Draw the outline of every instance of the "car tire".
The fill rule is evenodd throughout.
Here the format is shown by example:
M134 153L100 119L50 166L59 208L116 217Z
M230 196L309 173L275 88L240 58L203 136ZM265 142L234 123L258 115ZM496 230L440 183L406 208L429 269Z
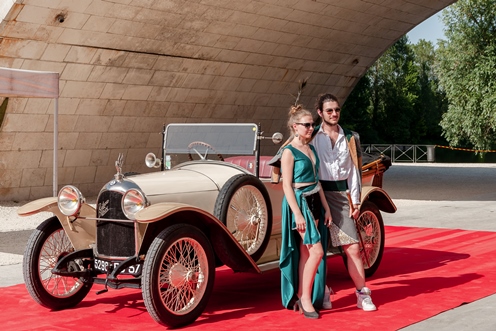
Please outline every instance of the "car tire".
M156 322L172 328L189 324L195 321L201 314L205 308L213 288L215 277L215 257L211 246L206 236L196 227L186 224L175 224L165 229L154 239L146 255L143 268L142 289L144 302L148 312Z
M377 270L381 262L384 250L385 234L383 220L379 210L375 204L369 201L365 201L362 205L360 210L360 214L356 224L360 232L364 244L360 243L360 252L365 272L365 276L368 277L372 276ZM346 267L347 267L347 256L343 253L343 260Z
M52 270L55 266L60 258L75 250L74 249L61 224L57 217L54 216L41 223L34 231L29 238L23 260L23 272L24 280L27 289L32 298L38 303L43 306L54 310L58 310L72 307L81 302L92 288L93 282L89 279L66 277L52 274ZM77 261L72 265L83 270L82 261Z
M220 191L215 204L214 214L229 230L254 261L257 261L263 254L268 244L271 235L272 227L272 210L269 195L265 186L257 177L249 174L240 174L232 177L225 183Z

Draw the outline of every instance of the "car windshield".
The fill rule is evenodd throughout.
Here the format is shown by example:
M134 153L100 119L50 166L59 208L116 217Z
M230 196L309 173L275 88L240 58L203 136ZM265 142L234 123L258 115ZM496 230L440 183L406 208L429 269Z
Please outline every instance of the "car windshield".
M165 133L164 148L167 154L188 154L192 148L202 154L211 146L214 150L223 155L252 155L255 153L258 130L258 125L251 123L226 123L222 124L216 123L178 123L174 124L169 124L166 128Z

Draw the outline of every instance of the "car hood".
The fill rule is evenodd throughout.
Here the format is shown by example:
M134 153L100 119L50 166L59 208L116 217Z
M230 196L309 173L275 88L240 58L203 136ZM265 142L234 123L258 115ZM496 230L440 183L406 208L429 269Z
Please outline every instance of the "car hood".
M243 173L243 169L228 163L223 163L214 162L210 163L189 163L178 166L172 169L159 172L137 175L127 178L136 183L147 196L151 196L175 194L177 195L194 192L219 191L227 180L236 174Z

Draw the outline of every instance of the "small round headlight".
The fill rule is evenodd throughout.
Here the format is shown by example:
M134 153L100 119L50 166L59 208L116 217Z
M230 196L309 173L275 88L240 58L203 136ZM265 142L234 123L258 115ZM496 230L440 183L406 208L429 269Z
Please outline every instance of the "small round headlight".
M134 189L129 189L124 195L122 199L122 209L125 215L130 219L134 219L134 215L139 211L146 207L148 203L146 198L142 192L138 190Z
M64 215L69 216L73 216L79 213L82 204L85 200L81 192L75 187L71 185L67 185L62 188L59 192L58 197L58 206L60 210Z

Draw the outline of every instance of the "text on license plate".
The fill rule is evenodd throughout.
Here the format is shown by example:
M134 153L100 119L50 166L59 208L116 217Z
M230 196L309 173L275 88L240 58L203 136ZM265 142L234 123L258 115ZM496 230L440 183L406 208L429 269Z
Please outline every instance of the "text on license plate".
M106 273L109 268L109 266L113 265L113 266L112 270L116 268L120 263L121 262L113 261L109 261L97 259L94 260L94 268L102 272ZM136 264L128 267L121 271L121 274L134 274L132 275L138 274L141 270L141 266L140 264Z

